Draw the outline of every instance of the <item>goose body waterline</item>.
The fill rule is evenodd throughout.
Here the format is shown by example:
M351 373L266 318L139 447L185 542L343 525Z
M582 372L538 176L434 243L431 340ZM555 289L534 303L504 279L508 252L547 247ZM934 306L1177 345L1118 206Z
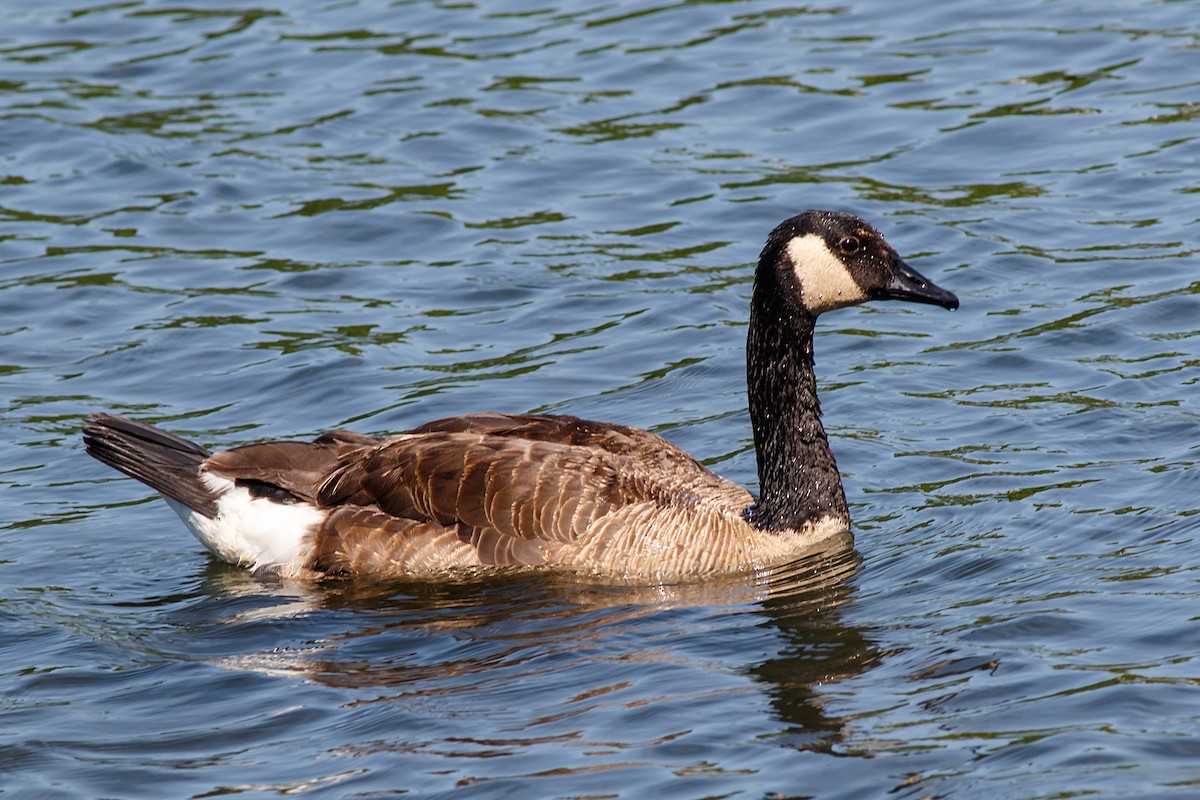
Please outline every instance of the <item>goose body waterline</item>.
M838 212L808 211L782 222L769 236L756 268L747 341L748 401L758 462L759 496L709 471L680 448L645 430L557 415L472 414L436 421L387 439L334 430L310 442L277 441L212 452L150 425L109 414L93 414L82 428L88 454L161 492L200 542L225 561L288 576L434 574L458 567L489 565L559 568L615 577L673 578L757 568L779 562L849 527L850 519L838 471L821 422L813 365L813 329L819 313L872 300L896 299L958 308L958 299L920 275L864 220Z

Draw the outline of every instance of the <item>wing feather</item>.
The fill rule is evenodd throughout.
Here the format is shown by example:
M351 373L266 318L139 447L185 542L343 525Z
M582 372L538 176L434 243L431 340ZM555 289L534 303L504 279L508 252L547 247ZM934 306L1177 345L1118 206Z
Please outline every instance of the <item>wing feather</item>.
M312 442L278 441L236 447L213 454L203 462L202 470L239 482L274 487L283 490L297 500L315 503L317 486L345 455L379 443L378 439L341 430L323 434Z
M332 510L315 557L331 571L396 571L395 565L407 560L411 570L430 564L456 563L466 548L475 564L542 564L564 545L581 545L599 535L591 547L607 548L603 541L622 541L637 532L623 529L675 518L675 510L690 509L736 517L752 499L746 491L715 475L679 449L652 433L622 426L608 426L571 417L477 414L429 423L407 434L370 444L342 444L336 455L326 460L327 472L311 492L319 506ZM634 516L619 512L633 505L644 510Z
M436 521L442 525L460 524L473 529L493 529L500 534L522 538L570 541L577 537L594 519L638 492L635 485L620 479L618 460L608 454L568 445L467 433L434 432L418 436L406 435L347 456L319 487L316 499L325 508L348 504L374 507L392 516Z

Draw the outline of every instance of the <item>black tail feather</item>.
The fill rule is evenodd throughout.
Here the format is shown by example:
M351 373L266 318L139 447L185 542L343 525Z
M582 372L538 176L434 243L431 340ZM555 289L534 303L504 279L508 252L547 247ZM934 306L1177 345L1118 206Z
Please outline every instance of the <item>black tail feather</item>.
M217 511L215 495L200 481L199 466L212 454L205 448L144 423L109 414L93 413L83 427L83 437L87 453L117 470L144 483L164 495L208 517L216 517Z

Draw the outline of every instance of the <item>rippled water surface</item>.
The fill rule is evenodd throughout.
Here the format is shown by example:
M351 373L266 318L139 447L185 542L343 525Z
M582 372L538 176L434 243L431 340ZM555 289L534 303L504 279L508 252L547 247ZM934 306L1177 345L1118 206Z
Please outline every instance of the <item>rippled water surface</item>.
M925 798L1200 797L1200 638L1197 351L1200 340L1200 2L944 2L562 2L84 3L6 2L0 12L0 482L0 794L13 797L166 797ZM214 447L341 427L382 434L448 414L484 409L561 412L651 427L751 487L756 475L745 408L743 346L752 261L775 222L809 206L844 209L869 217L916 267L962 297L959 313L893 303L823 317L816 344L825 415L855 518L854 536L769 573L669 586L604 586L548 575L467 575L442 583L266 582L211 560L158 498L82 455L78 423L101 408L157 422Z

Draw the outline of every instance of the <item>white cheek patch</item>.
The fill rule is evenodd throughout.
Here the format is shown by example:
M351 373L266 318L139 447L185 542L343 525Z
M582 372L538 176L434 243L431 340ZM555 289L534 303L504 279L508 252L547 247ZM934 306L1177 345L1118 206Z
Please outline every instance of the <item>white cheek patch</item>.
M830 310L864 302L869 298L852 276L840 258L830 251L824 239L812 233L791 239L786 248L794 273L801 288L803 305L814 315Z

